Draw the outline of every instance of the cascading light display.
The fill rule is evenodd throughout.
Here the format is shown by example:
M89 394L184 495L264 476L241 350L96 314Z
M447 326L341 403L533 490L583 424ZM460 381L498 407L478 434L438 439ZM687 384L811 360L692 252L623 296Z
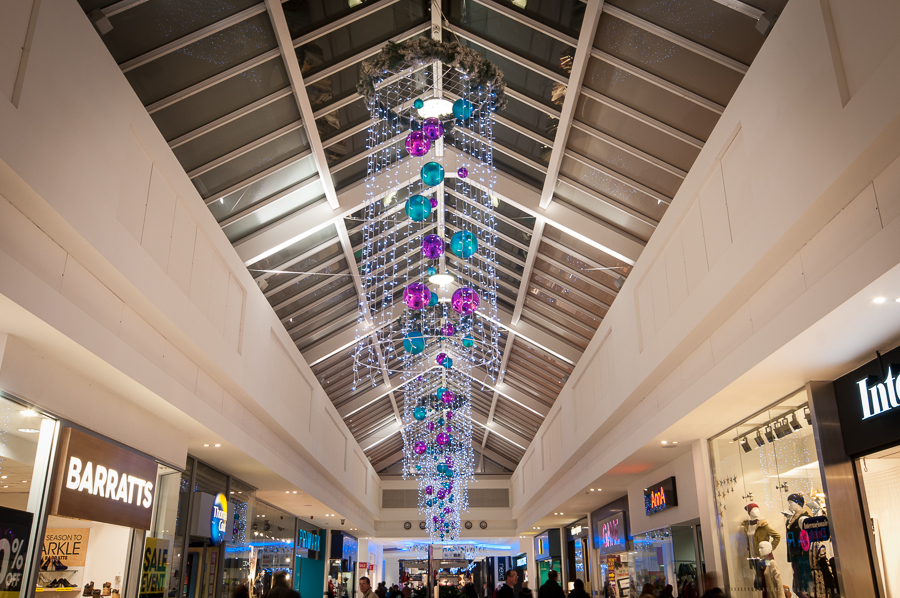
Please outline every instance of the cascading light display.
M404 475L417 478L420 506L431 541L450 541L459 538L461 514L468 509L468 486L474 474L473 425L471 410L472 377L487 381L496 379L500 363L500 332L497 315L496 236L491 190L495 184L492 155L492 114L503 102L502 75L477 52L459 45L420 38L401 44L390 44L377 56L362 64L360 90L368 103L372 123L368 129L368 162L360 270L363 289L354 355L354 380L376 381L378 372L390 378L395 393L403 392L402 431L404 442Z

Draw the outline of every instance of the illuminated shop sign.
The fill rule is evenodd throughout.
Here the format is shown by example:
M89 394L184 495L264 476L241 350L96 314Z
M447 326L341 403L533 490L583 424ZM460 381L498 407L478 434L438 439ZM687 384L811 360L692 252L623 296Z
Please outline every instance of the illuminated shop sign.
M671 477L659 483L644 490L645 511L648 516L658 513L671 507L677 506L677 494L676 490L675 477Z
M228 517L228 504L224 493L219 493L215 498L212 506L210 524L211 540L212 544L216 546L220 545L225 538L227 529Z
M320 550L320 535L316 532L312 532L301 529L298 533L298 547L317 552Z
M523 557L519 557L516 561L516 567L521 568L525 568L527 565L527 557L525 556L521 556Z
M145 530L150 528L155 491L157 465L154 461L90 435L71 428L64 428L60 435L59 448L60 458L56 469L50 512L54 515L96 521Z
M833 384L844 448L848 456L859 457L896 445L900 442L900 365L900 348L891 351L838 379Z
M612 516L597 522L597 539L594 544L599 550L601 554L627 551L625 516L623 511Z

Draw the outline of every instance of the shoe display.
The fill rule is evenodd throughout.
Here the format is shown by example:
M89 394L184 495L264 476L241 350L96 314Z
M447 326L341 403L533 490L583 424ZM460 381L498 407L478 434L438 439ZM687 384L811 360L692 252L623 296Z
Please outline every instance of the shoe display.
M111 582L105 582L102 587L102 596L110 596L111 594Z
M40 569L44 571L50 570L49 569L52 563L52 559L49 557L47 557L42 559L42 561Z
M87 597L89 597L93 595L94 589L94 584L95 583L91 582L89 583L84 585L84 589L82 595L82 596Z
M117 589L113 589L112 592L112 598L120 598L119 590Z
M53 558L52 563L56 571L60 571L67 570L68 566L64 565L59 558Z
M51 582L45 585L46 588L55 588L59 587L59 580L54 578Z
M101 590L99 589L94 589L92 593L93 597L96 598L100 597L101 595Z
M65 579L60 579L59 582L58 587L65 588L76 588L77 584L72 583Z

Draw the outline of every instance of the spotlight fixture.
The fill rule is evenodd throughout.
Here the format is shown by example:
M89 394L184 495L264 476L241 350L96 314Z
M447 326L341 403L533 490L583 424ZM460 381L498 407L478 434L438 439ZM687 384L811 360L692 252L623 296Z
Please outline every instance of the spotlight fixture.
M811 425L812 421L811 420L811 413L808 406L804 408L804 416L808 424Z
M782 420L776 420L773 425L773 429L776 437L780 439L784 437L786 434Z
M775 438L776 438L770 425L767 425L764 432L765 436L769 443L770 443L774 442Z
M790 426L793 430L798 431L802 429L802 426L797 417L796 411L792 414L792 418L790 422Z
M794 429L791 422L785 417L782 421L782 429L785 436L793 433Z
M760 447L764 446L765 442L761 435L759 430L758 429L755 438L754 436L754 441L755 441L758 447Z
M751 452L752 448L748 441L746 437L744 437L740 439L740 445L744 452Z

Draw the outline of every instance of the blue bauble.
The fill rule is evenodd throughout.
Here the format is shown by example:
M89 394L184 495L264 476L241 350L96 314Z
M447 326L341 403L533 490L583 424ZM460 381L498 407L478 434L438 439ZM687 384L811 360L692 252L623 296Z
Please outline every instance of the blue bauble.
M436 468L438 472L443 474L447 469L446 465L442 463L441 463Z
M429 277L434 275L438 272L437 271L434 267L429 267L426 272L426 273Z
M453 470L449 469L445 469L444 474L447 478L452 478L452 477L454 474Z
M451 494L449 498L449 502L452 503L454 502L454 495Z
M470 118L472 111L472 103L462 97L454 102L452 109L454 115L457 119L464 120Z
M420 175L422 180L425 185L431 187L439 185L444 179L444 169L438 162L429 162L421 167ZM430 210L430 202L429 204L429 212Z
M441 417L438 421L438 425L441 426L445 425L444 424L444 419L442 418Z
M421 421L425 419L427 414L425 407L419 406L414 409L413 414L414 418L418 421Z
M437 305L439 300L438 297L437 293L432 291L430 299L428 305L430 307Z
M451 357L446 357L442 363L441 365L446 369L451 369L453 365L453 361Z
M441 399L443 395L448 389L445 387L438 387L436 391L436 395L438 399Z
M421 195L414 195L406 201L405 212L410 219L417 222L422 222L430 216L431 212L431 205L429 199Z
M422 99L416 99L413 104L416 109L420 109L424 107L424 103Z
M470 231L462 230L455 233L451 239L450 247L454 254L463 259L467 259L476 253L478 246L478 241L476 235Z
M403 341L404 350L408 353L413 355L421 353L425 347L425 338L421 332L414 330L412 330L406 334Z

